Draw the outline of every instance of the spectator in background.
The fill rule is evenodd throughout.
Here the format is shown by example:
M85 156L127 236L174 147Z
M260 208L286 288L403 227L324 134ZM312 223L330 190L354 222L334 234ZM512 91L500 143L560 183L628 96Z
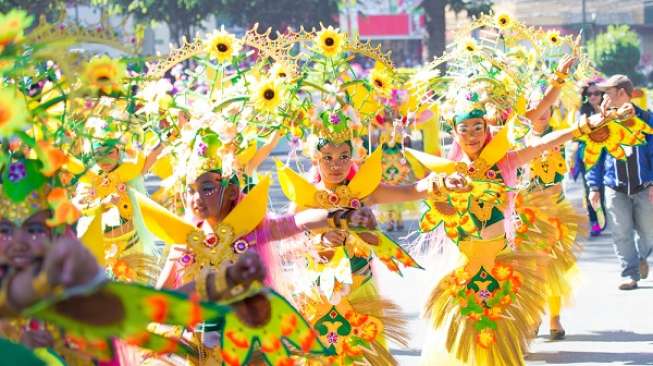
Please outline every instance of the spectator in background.
M583 159L585 147L585 143L577 142L577 151L573 155L573 163L572 176L575 181L580 176L585 190L585 199L589 217L590 227L590 236L598 236L605 228L606 224L604 206L604 193L603 186L599 187L600 199L600 206L595 210L589 200L590 191L585 176L587 172ZM604 79L594 79L587 82L582 88L581 96L582 104L579 114L590 116L600 112L600 107L603 97L603 93L596 84Z
M620 290L630 290L638 288L638 280L647 278L649 270L647 260L653 248L653 135L646 135L646 143L638 146L624 146L626 160L617 160L603 151L596 165L589 170L586 176L591 192L590 201L596 209L600 204L600 189L604 186L607 216L613 236L615 250L622 267L622 277L630 279L619 286ZM604 82L597 84L598 88L605 93L604 99L610 108L618 108L629 104L634 89L629 77L622 75L614 75ZM643 110L630 104L638 118L653 126L653 114L649 111ZM635 232L638 236L635 241Z

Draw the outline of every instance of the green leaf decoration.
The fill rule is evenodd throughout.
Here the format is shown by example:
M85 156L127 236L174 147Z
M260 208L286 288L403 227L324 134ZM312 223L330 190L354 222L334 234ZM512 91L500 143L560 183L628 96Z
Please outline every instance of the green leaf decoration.
M77 290L72 294L66 294L40 302L28 309L24 315L50 322L64 329L68 335L72 335L90 349L90 353L101 359L106 359L110 357L108 346L112 337L120 338L137 345L146 346L155 351L167 352L180 350L169 340L160 338L146 331L149 323L189 326L201 320L210 321L223 317L230 310L227 306L211 303L194 304L185 294L171 291L159 290L140 285L115 282L106 282L98 287Z
M4 183L2 186L7 197L12 201L16 203L24 201L27 196L35 190L39 189L46 182L46 178L40 173L41 164L38 160L24 159L20 159L9 164L7 168L3 170L2 179Z
M483 307L477 303L476 302L473 294L471 294L466 296L467 302L467 306L461 309L461 314L464 316L474 313L478 314L482 314L483 312Z
M222 334L222 355L226 365L246 365L255 350L260 350L267 365L278 365L288 361L292 354L305 353L327 355L332 355L322 344L308 323L290 303L277 293L268 289L264 293L270 303L271 315L268 324L255 328L249 326L239 318L234 311L226 315L224 328Z
M37 357L32 351L21 345L0 337L0 357L2 358L3 364L11 365L32 366L46 366L45 362Z
M491 329L496 330L497 326L496 322L491 320L487 317L486 316L482 316L480 320L479 320L474 324L476 331L480 331L484 329Z

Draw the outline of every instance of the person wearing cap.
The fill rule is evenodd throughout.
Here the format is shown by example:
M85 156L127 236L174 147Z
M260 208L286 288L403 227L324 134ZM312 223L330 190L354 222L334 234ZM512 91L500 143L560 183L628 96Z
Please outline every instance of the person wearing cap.
M589 170L586 175L588 185L590 189L590 201L594 207L600 207L600 190L604 186L608 221L613 235L615 251L621 263L622 269L621 275L628 280L620 285L618 289L625 290L637 289L638 280L647 278L649 269L647 260L653 249L653 225L650 225L653 212L653 135L646 135L646 142L638 146L622 146L626 153L626 159L618 160L603 151L594 167ZM604 82L598 84L599 89L605 92L604 98L610 108L618 108L629 102L633 94L633 84L626 75L614 75ZM653 113L634 106L636 117L653 127ZM635 241L635 231L639 235Z

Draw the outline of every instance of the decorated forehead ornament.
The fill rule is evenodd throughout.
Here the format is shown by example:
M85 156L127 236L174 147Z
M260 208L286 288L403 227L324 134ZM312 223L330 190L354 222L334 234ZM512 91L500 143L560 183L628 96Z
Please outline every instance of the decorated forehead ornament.
M49 209L50 207L47 200L47 193L46 189L34 190L23 200L19 202L15 202L8 197L4 192L0 192L0 218L8 220L15 224L21 223L30 217L35 214Z

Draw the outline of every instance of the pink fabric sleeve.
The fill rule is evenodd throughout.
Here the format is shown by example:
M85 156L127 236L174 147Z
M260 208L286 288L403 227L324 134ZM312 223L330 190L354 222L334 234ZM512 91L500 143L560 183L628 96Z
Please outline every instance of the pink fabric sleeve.
M270 242L285 239L301 233L303 230L297 226L294 215L288 214L273 218L266 217L255 230L256 240L257 245L266 245Z
M520 166L517 166L517 161L516 152L512 151L509 151L502 160L497 163L497 165L501 171L502 176L505 184L513 188L517 183L517 170Z
M272 276L279 272L279 262L270 245L271 242L289 238L303 232L296 224L294 215L289 214L273 218L266 217L258 226L252 234L255 238L256 242L254 249L261 259L266 269L265 285L272 287L274 283Z

